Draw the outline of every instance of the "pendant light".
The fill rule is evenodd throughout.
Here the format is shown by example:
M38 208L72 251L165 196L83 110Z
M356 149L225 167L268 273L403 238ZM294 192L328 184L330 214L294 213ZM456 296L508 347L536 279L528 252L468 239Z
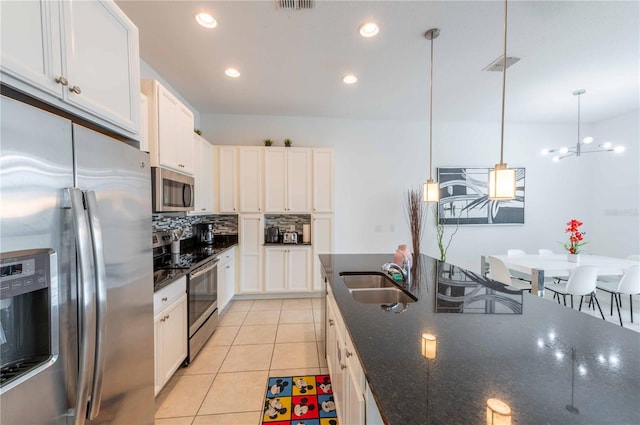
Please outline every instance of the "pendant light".
M430 115L429 120L429 178L423 187L424 195L424 202L439 202L439 192L440 190L438 182L432 179L432 160L433 156L432 151L432 117L433 77L433 40L439 36L440 30L436 28L431 28L425 34L425 38L431 41L430 68L430 99L429 111Z
M505 93L507 60L507 0L504 0L504 45L502 63L502 70L503 74L502 83L502 104L501 127L500 156L500 163L496 164L495 168L489 172L489 189L488 198L491 200L509 200L515 198L516 184L516 170L507 168L507 164L503 162L504 134Z

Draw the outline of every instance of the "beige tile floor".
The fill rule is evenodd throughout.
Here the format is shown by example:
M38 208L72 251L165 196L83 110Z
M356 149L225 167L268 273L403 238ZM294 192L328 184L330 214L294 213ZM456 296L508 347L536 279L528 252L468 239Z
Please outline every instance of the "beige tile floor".
M220 318L219 325L210 340L188 368L180 368L156 398L155 425L258 425L262 416L262 406L268 377L328 373L321 349L321 303L319 298L299 299L245 300L233 301Z

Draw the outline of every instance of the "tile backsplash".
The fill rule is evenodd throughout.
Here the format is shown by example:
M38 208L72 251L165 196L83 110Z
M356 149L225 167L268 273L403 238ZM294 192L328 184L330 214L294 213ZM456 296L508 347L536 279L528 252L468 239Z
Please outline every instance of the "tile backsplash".
M187 239L192 237L195 230L191 227L198 223L205 222L209 222L214 223L214 232L217 234L238 234L238 216L234 214L206 215L198 216L191 216L167 214L154 214L152 217L152 227L153 231L157 231L170 230L178 228L182 228L186 231L181 239Z
M265 229L271 227L276 226L280 228L280 231L289 231L291 225L295 226L295 231L302 235L303 231L303 224L311 224L311 215L305 214L265 214Z

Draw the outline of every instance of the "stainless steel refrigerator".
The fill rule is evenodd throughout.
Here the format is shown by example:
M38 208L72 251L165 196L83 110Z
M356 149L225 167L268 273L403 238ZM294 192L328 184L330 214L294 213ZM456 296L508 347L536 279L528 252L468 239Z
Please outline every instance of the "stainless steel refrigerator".
M152 255L151 248L151 187L148 155L131 146L76 124L70 120L2 95L0 107L0 264L2 271L0 290L0 348L2 372L0 391L0 424L152 424L154 415L154 355Z

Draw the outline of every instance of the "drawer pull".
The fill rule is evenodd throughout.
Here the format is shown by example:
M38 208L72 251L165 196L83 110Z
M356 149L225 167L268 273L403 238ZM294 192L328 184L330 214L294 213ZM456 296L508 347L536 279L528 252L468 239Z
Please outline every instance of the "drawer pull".
M66 86L68 85L68 81L66 77L62 76L58 76L60 77L55 78L55 82L56 82L64 86Z
M78 95L82 93L81 88L78 86L73 86L69 88L70 91Z
M329 324L330 326L334 326L334 320L330 319L329 322Z
M347 358L352 356L353 354L353 353L345 349L346 353L346 356Z
M165 302L169 299L167 297L162 297L162 302Z
M345 365L341 363L340 365L341 369L342 370L346 369L346 365Z

